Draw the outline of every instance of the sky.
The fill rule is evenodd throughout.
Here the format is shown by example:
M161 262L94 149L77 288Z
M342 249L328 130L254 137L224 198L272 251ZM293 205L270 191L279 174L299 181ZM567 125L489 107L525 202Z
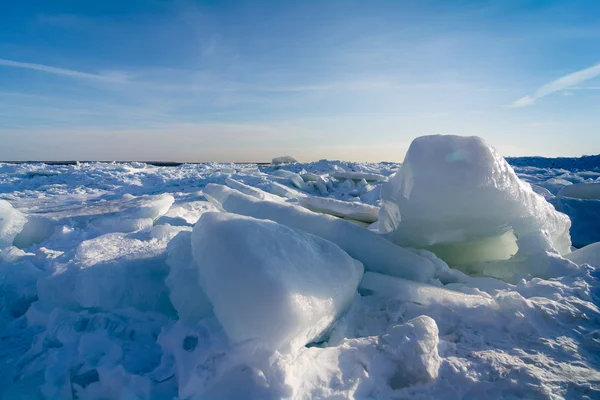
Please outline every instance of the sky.
M478 135L507 155L577 156L600 153L600 1L465 1L422 0L408 1L162 1L152 0L58 1L0 0L0 160L142 160L165 161L266 161L286 153L302 161L333 159L364 161L401 161L413 138L431 134Z

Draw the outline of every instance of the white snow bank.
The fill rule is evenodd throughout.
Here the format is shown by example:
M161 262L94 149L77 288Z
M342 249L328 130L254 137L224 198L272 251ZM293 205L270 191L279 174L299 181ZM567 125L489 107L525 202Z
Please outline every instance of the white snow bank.
M512 230L516 236L543 231L549 234L553 246L562 254L570 252L569 218L556 210L541 196L533 191L530 185L520 180L510 166L493 148L478 137L468 137L435 135L420 137L414 140L399 171L381 190L382 204L379 227L381 232L388 234L396 243L420 248L442 243L465 242L483 238L500 236Z
M292 157L288 155L283 155L285 156L276 157L272 159L272 164L278 165L281 164L297 163L298 161Z
M349 172L336 170L331 172L330 175L334 178L342 180L343 179L357 180L359 181L363 179L367 181L381 181L386 179L386 177L380 174L363 172Z
M318 212L365 222L370 223L377 221L379 216L379 208L377 207L357 202L340 201L335 199L310 196L298 198L298 204L312 211Z
M192 252L198 268L201 285L214 307L215 315L233 342L256 340L261 347L275 350L300 347L320 337L351 303L363 273L363 266L332 243L310 234L269 221L222 213L207 213L202 215L192 232Z
M367 270L373 271L417 281L428 281L432 279L436 269L431 261L412 252L396 245L377 234L348 221L331 216L312 212L304 208L287 203L277 203L259 200L221 185L209 184L204 188L204 195L210 200L226 211L261 219L268 219L290 227L300 229L330 241L336 244L354 258L362 262Z
M582 248L576 250L571 253L564 257L579 265L584 264L588 264L598 268L600 268L600 242L595 242L597 243L590 244Z
M0 200L0 249L7 247L12 245L14 239L23 228L26 223L27 219L24 214L12 207L10 203L4 200Z
M600 183L583 183L579 184L574 184L565 186L558 192L557 197L567 197L580 199L593 200L600 200Z

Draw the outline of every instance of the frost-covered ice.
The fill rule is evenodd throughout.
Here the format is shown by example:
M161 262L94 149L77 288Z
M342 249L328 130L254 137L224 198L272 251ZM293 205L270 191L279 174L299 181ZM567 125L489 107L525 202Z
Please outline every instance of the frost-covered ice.
M470 138L429 144L409 153L406 164L327 161L270 165L242 164L208 164L159 167L142 163L80 163L76 165L0 164L0 399L178 399L252 398L271 399L347 398L368 399L510 399L515 398L600 399L600 273L600 202L593 193L600 180L600 160L597 156L575 159L509 158L516 176L500 156L480 141ZM400 247L377 233L378 220L365 229L342 218L375 220L377 207L390 208L385 186L412 191L408 200L400 198L399 216L418 227L403 233L419 250ZM564 219L551 206L569 216L574 249L570 253L562 230ZM463 176L450 190L458 168ZM365 273L361 280L357 261L364 263ZM223 213L245 214L258 220ZM493 176L494 185L482 185Z

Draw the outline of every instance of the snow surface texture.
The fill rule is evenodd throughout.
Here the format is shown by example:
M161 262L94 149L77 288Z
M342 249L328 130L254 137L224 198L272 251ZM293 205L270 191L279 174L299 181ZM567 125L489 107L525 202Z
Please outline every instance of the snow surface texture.
M303 198L322 198L375 207L381 206L380 191L401 165L391 163L369 164L323 161L262 166L254 164L211 164L158 167L142 163L80 163L76 165L0 164L0 395L0 399L194 399L239 398L480 399L546 398L600 399L599 244L594 244L563 255L553 250L550 236L506 234L462 244L468 251L438 247L433 249L461 269L451 268L428 250L411 250L395 245L373 232L340 218L309 211L301 203ZM288 260L286 272L316 265L342 267L343 251L364 264L366 271L345 313L312 290L297 297L325 303L324 309L332 310L338 319L331 323L331 313L324 313L323 334L304 334L311 312L282 301L269 307L293 310L298 318L279 327L275 316L254 335L280 333L271 343L305 337L287 349L258 345L256 340L232 340L213 309L192 250L192 227L205 213L226 207L272 223L249 220L260 232L268 226L275 232L261 249L250 244L259 237L221 235L199 245L207 251L227 248L209 256L215 267L229 254L240 262L225 266L236 273L245 265L257 273L246 280L234 280L251 291L259 275L271 271L263 256L289 254L291 238L313 238L313 243L328 243L320 249L337 249L310 264L300 255ZM510 159L519 178L533 185L549 201L572 218L573 243L580 247L599 233L598 225L587 224L596 200L557 196L565 186L600 182L599 157L566 160ZM280 289L285 299L313 275L301 275L288 286L283 276L273 282L243 304L249 312L271 312L253 307L254 302ZM237 232L240 217L226 216L224 224ZM336 202L329 202L328 214L346 209ZM207 192L218 198L209 203L202 190ZM367 176L383 175L383 180L368 181ZM350 278L345 275L335 281L336 287ZM306 253L318 257L316 247ZM280 240L283 232L295 232Z

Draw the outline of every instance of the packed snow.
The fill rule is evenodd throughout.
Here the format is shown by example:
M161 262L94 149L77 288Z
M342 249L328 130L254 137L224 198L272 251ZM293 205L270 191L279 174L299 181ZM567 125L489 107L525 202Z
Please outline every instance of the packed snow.
M270 165L215 163L161 167L143 163L0 164L0 399L216 399L307 399L311 398L424 399L600 398L600 311L599 307L600 227L600 157L592 156L575 159L514 158L506 160L490 145L475 137L433 136L415 139L402 164L325 161L301 163L289 157L277 157Z

